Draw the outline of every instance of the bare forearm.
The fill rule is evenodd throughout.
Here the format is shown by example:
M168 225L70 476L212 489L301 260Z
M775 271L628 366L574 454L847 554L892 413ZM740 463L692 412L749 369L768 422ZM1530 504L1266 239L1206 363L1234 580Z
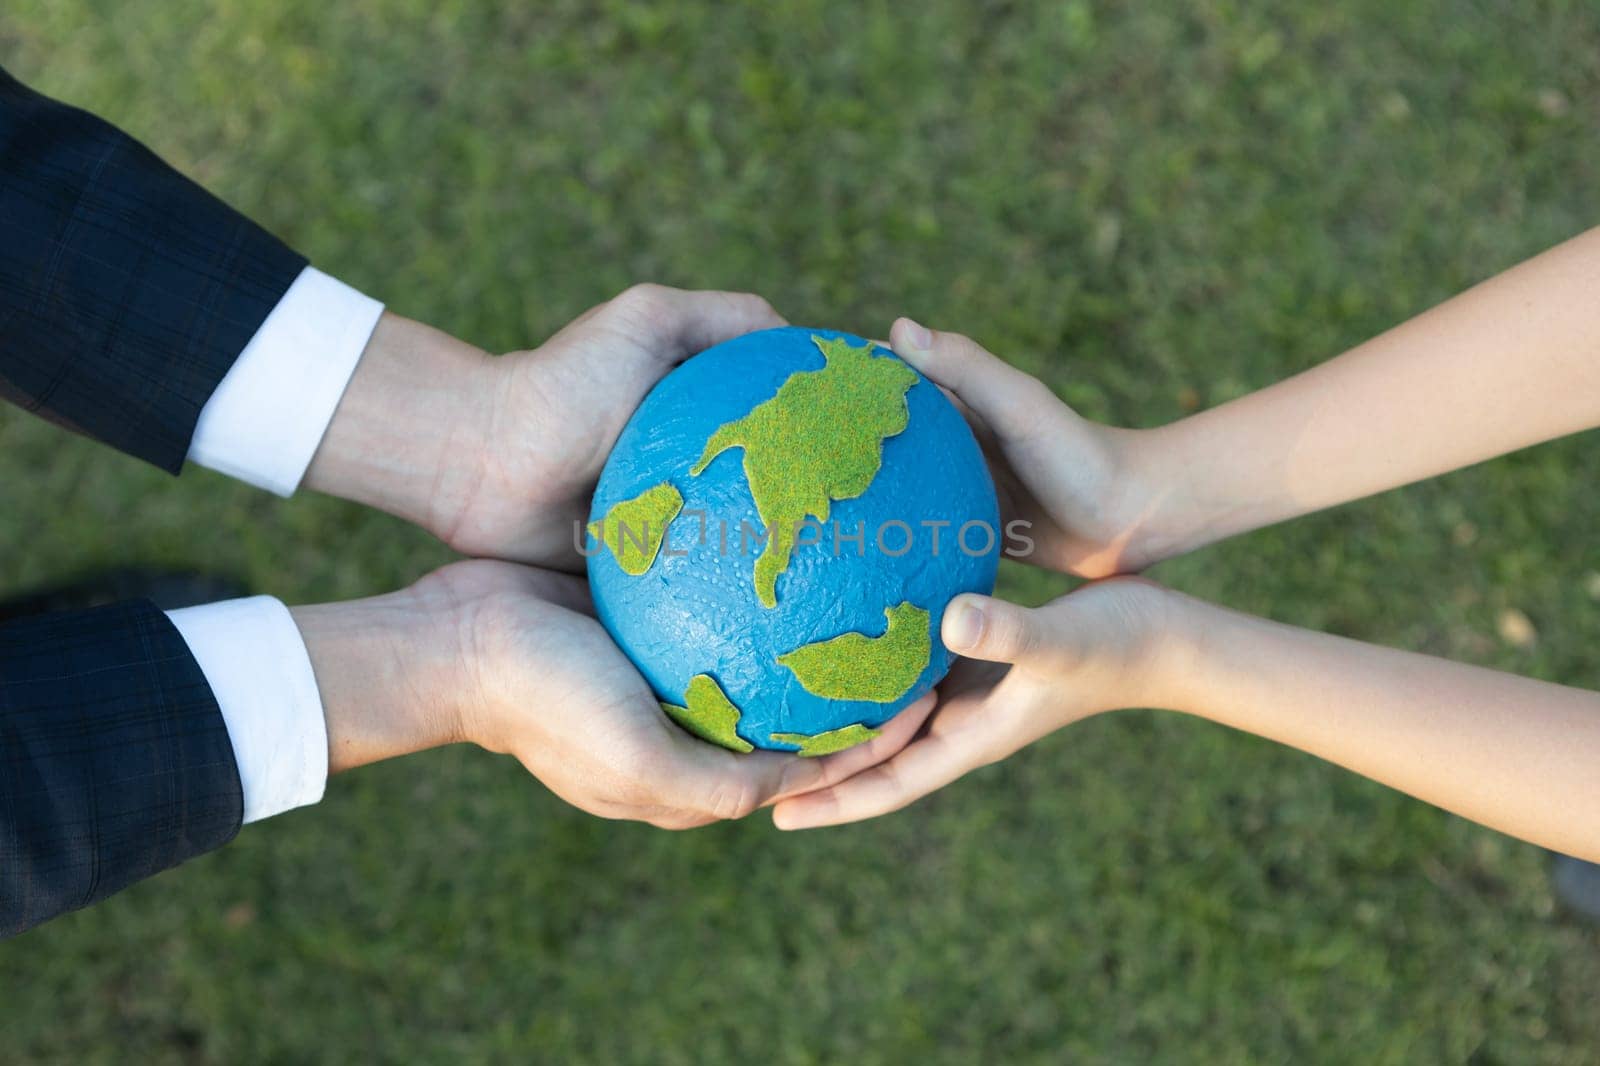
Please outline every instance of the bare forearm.
M330 774L462 739L452 696L457 656L451 655L448 627L440 624L441 612L409 590L363 600L291 608L291 613L305 641L323 706L328 739Z
M481 350L424 324L386 312L375 330L306 475L305 486L384 510L416 523L448 540L452 516L471 493L490 426L497 385L494 360Z
M1389 489L1600 424L1600 228L1538 256L1312 370L1183 421L1139 435L1137 467L1143 480L1168 488L1151 505L1160 509L1142 526L1147 536L1159 542L1139 554L1157 559L1247 530Z
M1164 702L1181 710L1295 747L1501 831L1574 855L1600 860L1600 694L1293 628L1185 599L1183 608L1190 651Z

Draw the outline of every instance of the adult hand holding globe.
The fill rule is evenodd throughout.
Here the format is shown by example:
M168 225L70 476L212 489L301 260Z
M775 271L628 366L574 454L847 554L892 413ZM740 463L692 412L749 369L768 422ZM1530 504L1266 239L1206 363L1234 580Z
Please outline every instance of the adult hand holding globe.
M746 334L701 352L658 382L624 428L600 477L589 521L588 575L598 616L676 722L701 738L739 752L762 748L819 756L858 744L941 680L953 658L938 637L943 608L957 593L992 591L1001 546L996 493L977 443L961 416L938 388L886 349L837 331L785 327Z

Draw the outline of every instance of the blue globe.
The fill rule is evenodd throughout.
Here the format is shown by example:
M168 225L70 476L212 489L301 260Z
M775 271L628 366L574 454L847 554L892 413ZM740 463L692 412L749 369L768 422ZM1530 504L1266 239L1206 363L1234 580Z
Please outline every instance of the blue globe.
M859 741L942 679L954 658L938 639L943 610L958 592L992 592L1003 537L993 484L973 433L939 389L887 350L838 331L786 327L744 335L695 355L657 384L624 427L597 485L586 547L589 580L599 618L676 720L705 738L737 750L760 748L822 754Z

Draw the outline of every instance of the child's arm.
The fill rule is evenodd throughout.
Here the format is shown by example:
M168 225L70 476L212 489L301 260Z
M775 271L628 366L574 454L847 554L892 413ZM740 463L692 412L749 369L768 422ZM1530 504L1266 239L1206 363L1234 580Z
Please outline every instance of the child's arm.
M890 333L897 353L958 395L991 430L1016 479L1018 516L1045 521L1042 563L1094 577L1131 570L1225 537L1431 476L1600 424L1600 228L1525 262L1333 360L1252 394L1157 430L1113 430L1081 419L1027 379L960 335L929 332L904 319Z
M1098 582L1034 610L983 597L959 597L945 615L943 638L952 649L986 663L963 663L923 735L883 765L829 789L779 803L774 820L785 829L859 820L896 809L982 765L998 760L1056 728L1099 711L1147 705L1186 712L1298 748L1509 834L1579 857L1600 860L1600 695L1307 631L1221 609L1136 578ZM1015 663L1003 674L988 663Z

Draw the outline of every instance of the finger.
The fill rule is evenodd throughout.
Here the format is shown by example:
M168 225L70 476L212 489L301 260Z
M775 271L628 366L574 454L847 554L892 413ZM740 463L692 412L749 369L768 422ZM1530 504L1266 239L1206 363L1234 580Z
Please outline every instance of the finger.
M895 322L889 335L896 354L957 397L1002 437L1016 437L1041 421L1051 405L1059 402L1040 381L1004 362L964 335L929 329L904 316Z
M784 800L774 808L773 820L778 829L791 830L841 824L878 816L901 808L955 780L984 762L978 745L970 743L973 730L958 730L947 733L932 733L920 737L888 761L833 786Z
M939 698L937 691L930 691L899 712L881 727L879 734L870 741L816 761L819 765L822 785L830 785L844 780L885 761L897 754L913 741L936 706Z
M613 313L627 317L630 323L646 333L653 342L651 349L668 363L675 363L714 345L750 332L785 325L787 321L763 298L754 294L708 290L684 290L644 283L628 289L610 302Z
M941 625L941 638L948 648L965 657L993 662L1014 664L1024 662L1049 649L1055 642L1046 617L1039 611L990 597L973 594L963 594L954 598L946 608Z
M669 753L670 764L661 768L666 806L719 819L739 819L786 796L802 794L837 783L896 754L915 736L937 700L930 692L896 715L872 741L825 758L803 758L792 754L762 751L734 754L678 731Z
M769 805L790 797L839 783L894 756L912 741L937 703L937 693L929 692L903 709L881 727L879 734L869 741L833 755L800 761L800 767L793 768L782 789L763 804Z
M822 771L816 759L804 759L792 754L766 751L735 753L697 739L678 729L657 775L662 790L661 804L674 809L719 820L738 820L771 802L778 794L791 789L802 791L817 787Z

